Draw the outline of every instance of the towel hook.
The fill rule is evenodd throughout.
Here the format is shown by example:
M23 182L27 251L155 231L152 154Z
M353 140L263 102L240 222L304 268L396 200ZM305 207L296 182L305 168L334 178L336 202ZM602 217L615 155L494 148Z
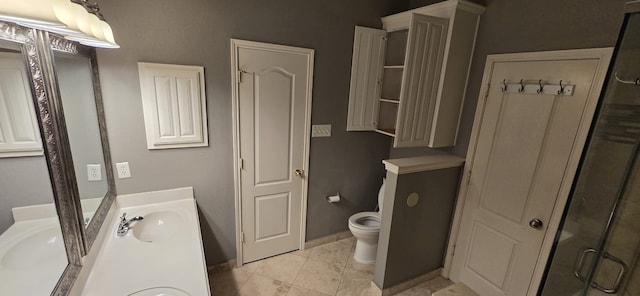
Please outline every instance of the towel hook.
M507 91L507 81L505 78L502 83L501 90L503 92Z
M559 84L560 88L558 91L558 95L560 95L564 93L565 86L562 85L562 81L564 80L560 80Z
M521 78L520 83L521 87L520 88L518 91L519 93L520 91L520 93L524 91L525 86L524 84L524 80L522 79Z
M543 87L542 80L539 80L539 89L537 91L538 95L539 94L543 92Z

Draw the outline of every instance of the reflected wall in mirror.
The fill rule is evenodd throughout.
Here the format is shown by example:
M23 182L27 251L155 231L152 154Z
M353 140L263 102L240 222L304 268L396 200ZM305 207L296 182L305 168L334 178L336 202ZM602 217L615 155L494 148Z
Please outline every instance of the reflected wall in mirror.
M46 160L43 151L41 137L37 122L27 68L19 45L7 42L0 42L0 232L0 295L49 295L54 289L68 262L59 221L54 203L53 192Z
M86 226L108 191L108 183L102 144L94 91L93 76L90 58L85 56L54 51L55 67L71 150L76 179L84 217Z

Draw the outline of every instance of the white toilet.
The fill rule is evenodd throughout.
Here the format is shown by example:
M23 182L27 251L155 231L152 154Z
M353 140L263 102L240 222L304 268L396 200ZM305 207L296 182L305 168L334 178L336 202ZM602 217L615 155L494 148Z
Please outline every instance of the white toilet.
M378 212L362 212L352 215L349 219L348 225L350 230L356 239L357 240L354 258L357 262L367 264L374 263L376 260L379 232L380 232L381 216L385 186L385 182L384 179L378 194Z

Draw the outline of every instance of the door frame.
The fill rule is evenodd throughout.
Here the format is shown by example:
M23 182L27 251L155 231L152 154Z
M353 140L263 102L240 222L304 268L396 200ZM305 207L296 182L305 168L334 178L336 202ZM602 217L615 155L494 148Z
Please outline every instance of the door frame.
M450 278L456 243L458 239L463 212L468 192L470 178L478 140L480 127L484 114L484 109L489 90L489 84L495 63L507 62L543 61L593 59L599 60L585 108L565 172L576 171L588 136L612 56L613 47L550 51L498 54L488 55L486 60L481 87L480 91L462 177L446 252L444 266L442 274ZM536 295L539 286L561 221L563 212L567 203L576 173L570 178L566 178L562 183L542 244L527 295L532 296Z
M230 42L231 50L231 74L232 108L233 144L235 207L236 261L237 268L244 264L242 230L242 183L240 171L241 167L240 152L240 126L238 86L238 50L242 48L301 54L306 55L309 61L307 74L309 81L306 93L306 105L304 129L303 169L305 173L303 181L301 209L300 250L303 250L305 246L306 228L307 204L309 162L309 155L311 124L312 90L313 82L314 50L305 48L243 40L231 38Z

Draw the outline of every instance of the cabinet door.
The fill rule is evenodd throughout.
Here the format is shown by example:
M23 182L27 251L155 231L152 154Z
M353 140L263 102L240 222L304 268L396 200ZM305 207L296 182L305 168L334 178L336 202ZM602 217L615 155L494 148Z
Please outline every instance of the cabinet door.
M379 102L381 87L381 83L384 61L386 32L382 30L356 26L355 29L352 64L347 125L347 131L362 131L375 130L377 123Z
M404 75L398 114L394 147L426 147L429 143L429 139L433 126L437 98L440 87L441 77L449 20L445 19L417 14L413 14L410 25Z
M189 66L146 63L138 63L139 67L141 90L148 149L160 149L194 147L208 146L208 140L206 118L206 102L204 86L204 68L199 66Z

